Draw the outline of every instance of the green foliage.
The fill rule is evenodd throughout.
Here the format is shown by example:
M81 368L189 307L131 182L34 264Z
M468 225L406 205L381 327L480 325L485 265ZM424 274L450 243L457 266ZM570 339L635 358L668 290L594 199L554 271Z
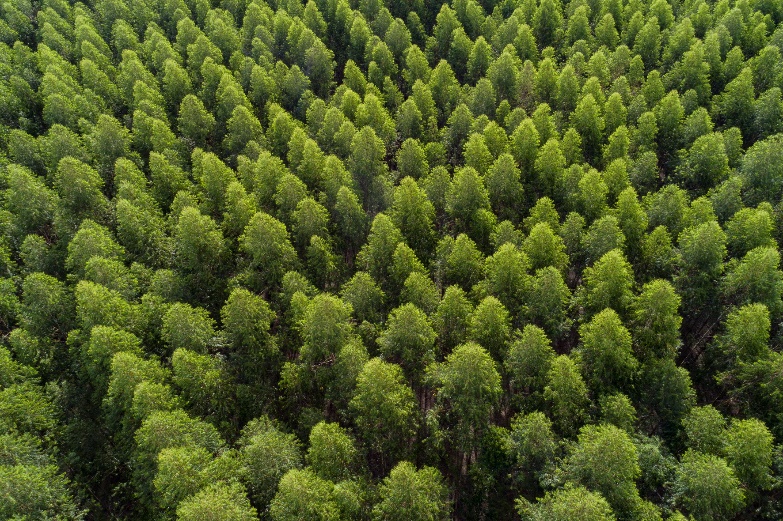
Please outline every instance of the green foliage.
M370 449L384 461L393 461L400 457L406 450L417 423L414 392L404 383L401 367L375 358L366 363L358 375L355 394L350 403L350 409L354 417L360 434Z
M614 310L608 308L593 316L590 322L581 326L579 330L582 343L579 352L586 378L593 389L604 392L612 390L625 390L633 380L638 363L632 352L630 332L625 328Z
M291 521L301 519L312 519L320 521L340 520L340 509L335 497L333 484L317 476L311 471L307 469L302 470L294 469L287 472L280 481L277 492L269 510L270 518L276 521Z
M296 469L302 466L302 457L299 443L294 435L282 432L266 417L260 417L248 423L244 428L239 441L240 451L239 457L242 464L244 477L251 497L256 505L265 509L274 496L276 485L285 474L292 469Z
M566 488L551 492L547 492L546 496L534 505L523 499L517 500L517 510L523 519L531 521L547 520L558 521L562 520L589 521L611 521L616 519L609 504L599 493L593 492L581 486L567 486Z
M675 484L675 492L679 502L696 520L725 520L732 519L744 505L745 495L740 487L740 483L732 470L723 458L694 451L686 451L678 468Z
M372 518L376 520L444 520L449 518L449 507L446 490L439 472L430 466L417 470L410 462L405 461L398 464L384 480L379 487L380 502L373 508Z
M612 425L589 426L582 427L576 444L566 460L564 471L569 480L599 492L617 512L631 512L639 500L635 482L640 473L637 451L629 435L624 431Z
M495 407L501 392L500 377L495 363L485 349L476 343L467 343L459 346L449 355L443 363L432 367L431 373L438 386L438 400L447 406L454 419L454 429L458 444L462 451L467 452L476 442L481 426L485 426L490 414Z
M560 432L570 435L576 432L586 417L586 409L589 403L588 390L577 365L568 355L560 355L553 360L546 377L547 382L543 393L548 405L548 410Z
M306 461L310 467L318 476L330 481L337 482L351 477L358 461L358 453L353 441L344 429L335 423L320 422L314 426L310 433L309 446L306 457Z
M776 1L694 2L596 0L312 1L206 0L0 1L0 337L0 518L6 519L446 519L778 519L781 471L777 445L783 438L783 357L780 353L783 283L778 246L782 231L783 11Z
M183 501L177 508L177 520L186 521L207 518L221 521L233 520L250 521L258 519L256 511L247 499L243 487L237 483L229 485L221 483L210 486Z

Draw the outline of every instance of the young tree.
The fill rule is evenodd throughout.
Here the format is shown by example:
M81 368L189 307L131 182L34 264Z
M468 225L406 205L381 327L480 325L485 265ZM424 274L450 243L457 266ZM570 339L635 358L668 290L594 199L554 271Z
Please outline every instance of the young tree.
M240 249L248 256L249 266L257 277L256 288L262 292L267 291L269 287L278 284L285 272L296 266L297 262L296 252L290 242L287 229L284 224L273 217L263 212L258 212L253 216L239 239Z
M593 317L590 322L585 324L580 327L581 346L579 350L583 370L591 387L601 392L628 390L638 367L638 362L632 353L631 336L629 331L625 328L614 310L608 308Z
M387 326L378 339L378 343L384 357L397 363L402 367L410 382L419 383L424 373L425 367L435 359L434 346L436 335L425 313L414 305L409 303L392 310L387 321Z
M631 302L632 296L631 288L633 281L633 275L630 265L619 250L612 250L604 255L591 267L586 268L584 272L584 282L583 291L585 306L589 313L595 313L610 307L619 313L623 314Z
M527 395L534 395L542 393L547 381L547 375L555 356L555 352L545 332L537 326L531 325L526 325L521 334L511 342L504 363L514 389Z
M310 468L321 478L335 483L352 477L358 463L358 453L353 440L345 429L336 423L329 423L321 421L312 428L309 437L309 446L306 456L306 460Z
M681 343L679 333L682 320L678 312L681 301L673 286L666 280L657 279L645 285L631 306L634 326L633 332L639 355L643 358L653 357L662 358L674 358Z
M583 423L586 418L586 409L589 404L588 389L582 377L578 366L573 359L566 355L560 355L553 360L547 375L547 383L544 389L544 398L549 406L548 411L559 432L565 435L570 435L575 433Z
M309 469L293 469L284 474L278 485L276 494L269 508L270 517L275 521L292 521L300 519L311 519L319 521L328 521L340 518L341 512L334 493L334 484L319 477Z
M253 521L258 519L257 512L249 502L245 493L244 487L238 483L228 484L220 482L206 488L181 502L177 509L177 519L184 521L193 521L207 517L216 521L227 521L231 520L244 521Z
M551 492L547 492L544 498L533 504L523 498L518 499L516 507L518 512L523 519L531 521L614 521L616 518L609 504L600 493L590 491L582 486L568 485L564 488Z
M357 379L355 394L349 405L352 415L355 419L358 431L372 453L378 470L384 471L406 454L413 434L418 423L416 402L413 391L405 384L401 367L375 358L365 364Z
M638 462L637 450L630 436L624 431L612 425L605 424L600 426L588 425L580 430L577 442L565 461L564 470L569 480L599 492L619 514L632 513L640 500L635 482L641 472Z
M452 419L456 445L464 456L474 449L481 435L485 431L490 415L496 406L501 394L501 380L494 361L488 352L477 343L467 343L459 346L440 364L431 366L430 372L438 388L437 399L447 410Z
M730 520L744 507L745 495L740 487L740 483L732 469L728 465L725 460L717 456L705 454L695 451L687 451L683 456L677 471L675 485L675 494L679 504L683 506L696 520Z
M432 467L424 467L418 471L410 462L404 461L393 468L390 474L384 479L379 488L380 502L373 507L372 514L372 519L378 521L403 521L407 520L420 521L444 521L449 518L450 507L447 496L447 489L443 482L440 473Z
M254 504L262 509L266 509L275 495L275 491L279 481L291 470L300 468L302 464L302 458L299 441L294 435L282 432L268 417L262 416L249 422L243 429L238 442L239 450L239 456L245 481Z

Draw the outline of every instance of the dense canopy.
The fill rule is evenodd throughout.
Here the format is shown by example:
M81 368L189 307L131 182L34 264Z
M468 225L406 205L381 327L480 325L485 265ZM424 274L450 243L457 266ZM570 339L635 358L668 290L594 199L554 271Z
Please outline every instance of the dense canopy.
M361 521L522 520L546 521L765 520L783 519L783 280L779 247L783 230L783 0L0 0L0 519Z

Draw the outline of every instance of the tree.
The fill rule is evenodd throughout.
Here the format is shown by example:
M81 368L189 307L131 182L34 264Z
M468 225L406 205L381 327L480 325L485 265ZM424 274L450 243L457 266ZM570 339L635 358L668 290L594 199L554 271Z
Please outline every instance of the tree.
M510 136L510 152L519 166L522 174L526 177L532 173L540 143L538 131L531 118L526 118L519 124Z
M530 302L526 314L527 318L544 329L552 338L558 338L569 329L570 325L566 315L567 307L571 299L571 293L564 280L562 273L554 267L550 266L537 271L532 280L529 296Z
M771 237L773 225L770 213L760 205L758 209L743 208L736 212L726 223L726 231L729 251L732 256L740 256L757 247L774 245Z
M275 314L270 308L268 303L260 297L243 288L235 288L231 293L221 311L221 317L226 337L232 347L237 369L248 370L246 363L252 361L256 363L277 352L277 347L270 333L272 322L275 318Z
M533 19L533 31L537 42L542 49L548 46L554 46L557 42L560 36L562 21L562 15L559 2L552 0L544 0L539 5L535 12Z
M163 449L158 456L158 468L154 482L157 503L161 509L172 515L178 504L184 500L198 493L209 485L222 481L226 478L228 473L238 471L237 462L232 452L226 452L215 459L205 448L187 446ZM247 501L244 488L240 496Z
M574 434L586 418L586 409L589 403L587 386L581 376L578 365L568 355L560 355L553 360L547 375L547 383L544 389L544 397L549 406L548 411L559 431L566 435Z
M731 366L735 363L750 362L768 357L769 353L769 343L770 319L769 310L762 304L748 304L732 311L727 318L725 326L726 332L716 338L716 347L720 350L720 354L729 359Z
M772 486L772 477L770 471L773 455L773 437L762 421L752 418L745 420L733 420L726 432L726 441L724 452L727 463L731 466L740 482L749 489L751 494L757 494Z
M496 101L497 97L496 90L491 81L486 78L480 78L477 83L471 94L469 105L471 112L477 116L485 115L488 117L494 116L496 109Z
M531 325L526 325L521 334L511 342L504 364L514 389L527 395L541 394L547 382L547 375L555 356L555 352L545 332L537 326Z
M351 153L347 166L357 184L362 195L363 205L366 210L378 210L381 206L381 194L377 193L375 181L378 176L383 173L383 159L385 155L385 149L383 141L379 138L371 127L365 125L354 136L351 142Z
M365 269L382 287L386 286L388 275L388 264L397 246L402 240L402 234L387 214L379 213L375 217L372 223L369 235L357 258L357 263Z
M264 212L257 212L251 219L239 240L241 250L248 256L250 269L257 270L254 274L259 277L255 287L261 291L266 291L268 287L279 283L284 273L296 265L296 253L289 240L288 232L284 224Z
M348 406L356 422L357 429L376 459L381 470L387 468L405 454L417 424L416 411L417 407L413 392L404 382L402 370L399 366L374 358L365 364L357 379L355 395Z
M783 102L780 88L773 87L760 95L756 101L754 107L754 132L753 136L756 140L760 140L777 133L783 130L780 123L781 116L783 116Z
M405 139L397 153L396 159L398 171L403 178L407 177L411 177L415 180L425 177L429 170L426 153L419 140L414 137L410 137Z
M783 308L781 301L781 294L783 290L783 284L779 267L779 255L776 249L765 247L761 247L750 251L732 271L725 276L723 292L728 300L740 305L752 302L758 302L763 304L769 309L772 316L777 316Z
M80 279L85 278L85 268L92 257L99 257L122 261L125 255L124 248L116 243L108 229L86 218L68 245L68 255L65 260L65 267L76 277Z
M336 224L340 234L347 247L352 254L357 251L365 238L367 221L356 193L346 186L342 186L337 193L334 209Z
M58 164L57 170L54 176L54 188L60 198L59 211L55 218L55 225L60 233L67 237L71 236L84 218L89 218L99 223L104 221L108 214L108 202L101 192L104 182L98 173L91 167L72 157L64 157Z
M480 302L471 315L468 332L469 338L485 348L495 359L502 360L505 356L511 331L511 319L508 311L499 300L490 296L485 298Z
M525 521L563 521L567 520L580 521L612 521L616 519L609 504L602 495L580 486L567 486L553 492L547 492L544 498L540 499L538 503L532 504L524 499L517 499L517 511Z
M489 194L481 178L476 170L470 167L464 167L456 172L452 183L446 195L446 209L448 214L458 222L460 227L464 230L468 228L478 210L490 208Z
M199 210L191 206L186 206L179 215L174 232L174 246L175 258L178 264L185 273L192 276L193 290L197 295L213 292L217 282L217 275L222 267L226 252L224 238L215 221L207 215L202 215Z
M27 331L42 338L55 337L65 338L71 328L74 317L74 303L71 294L66 288L65 284L51 276L43 273L33 273L24 278L22 285L22 294L19 318L20 325Z
M581 346L579 350L582 362L582 367L589 383L593 388L604 392L613 390L620 391L627 390L635 375L638 363L632 352L630 333L622 324L618 315L614 310L608 308L593 317L590 322L585 324L580 327Z
M676 150L679 148L681 136L681 127L684 111L678 95L676 91L672 91L667 95L655 106L654 111L658 128L657 139L659 152L664 158L663 164L670 166Z
M352 306L354 315L359 322L365 321L376 322L380 319L380 311L385 298L385 294L369 274L359 270L350 280L343 284L341 292L342 299Z
M783 192L783 168L780 155L782 136L779 134L757 142L750 147L742 159L740 167L740 174L742 179L746 204L755 205L762 201L766 201L775 204Z
M588 222L593 221L601 217L606 209L609 192L609 188L600 174L596 171L591 171L581 177L578 182L578 188L577 199L583 214ZM568 172L579 171L577 167L572 167Z
M633 435L637 419L636 410L627 395L619 393L607 394L601 397L600 404L602 420L619 428L632 435Z
M155 411L143 420L140 427L136 431L134 436L135 444L134 454L132 462L134 475L133 480L142 501L147 505L152 506L150 495L157 467L158 455L162 449L185 446L202 447L213 454L223 448L224 443L214 426L203 421L191 418L182 409L172 411Z
M679 504L683 506L697 521L705 520L730 520L740 511L744 504L745 496L740 487L740 483L735 474L727 464L725 460L717 456L689 450L683 456L677 471L675 485L675 494Z
M74 519L82 519L85 513L79 511L75 502L69 491L69 481L64 475L59 473L57 467L52 464L17 464L0 466L0 493L5 499L0 507L0 514L10 519L19 516L34 518L60 517Z
M633 275L630 265L619 250L613 250L603 255L593 266L584 269L584 284L583 288L586 308L589 312L594 313L606 308L611 308L620 313L624 313L632 298L631 288L633 281Z
M306 197L297 203L296 210L291 214L292 227L292 231L300 250L304 250L307 244L309 244L312 237L315 236L325 239L329 237L328 231L329 217L328 211L319 203L312 198Z
M227 373L224 361L213 356L197 353L181 347L173 352L171 359L173 374L173 382L182 392L182 396L189 409L200 417L211 420L226 430L234 403L230 395L232 383Z
M321 421L312 428L309 437L309 446L306 456L306 460L310 468L322 479L338 482L351 477L358 462L358 453L353 440L346 431L336 423L329 423Z
M709 404L708 406L694 407L687 416L683 419L682 423L687 439L687 444L688 448L702 453L718 455L722 454L725 441L725 436L726 420L719 411Z
M177 519L183 521L193 521L206 518L218 521L228 520L251 521L258 519L256 509L252 507L245 494L244 488L238 483L231 484L220 483L207 487L198 493L184 500L177 508Z
M253 502L260 508L265 510L275 495L275 491L281 478L291 470L300 468L302 464L302 459L299 442L294 435L282 432L269 418L263 416L249 422L243 429L238 443L240 452L239 457L243 467L244 476Z
M318 477L310 469L292 469L283 476L278 485L277 492L269 508L270 517L275 521L293 521L299 519L311 519L319 521L335 521L340 519L340 509L334 494L334 485L330 482Z
M492 61L492 49L483 36L479 35L473 44L467 63L467 79L471 82L476 82L485 75Z
M640 500L635 483L641 472L638 462L637 450L630 436L624 431L612 425L605 424L600 426L588 425L580 430L577 443L566 459L564 465L565 474L572 481L600 493L616 511L622 514L631 512Z
M491 413L496 406L501 393L501 381L495 363L487 351L478 344L470 342L456 347L452 353L448 355L443 363L431 367L430 372L438 388L437 400L445 406L453 417L454 432L457 446L464 456L474 448L489 419Z
M681 301L673 286L666 280L657 279L646 284L631 306L634 326L634 339L638 346L638 351L641 357L671 358L676 354L680 344L679 332L682 320L678 312Z
M299 355L301 361L314 367L328 363L350 339L352 334L352 329L349 319L351 312L350 306L338 298L326 293L320 293L313 297L307 304L297 325L298 330L303 342Z
M551 138L541 147L535 160L536 186L542 187L545 195L550 198L559 198L559 189L562 183L562 179L566 161L561 149L560 145L557 139Z
M426 520L437 521L445 521L449 516L450 507L447 497L447 488L443 483L440 473L432 467L424 467L418 471L410 462L404 461L393 468L390 474L384 479L379 488L380 502L373 507L372 518L379 521L400 521L407 520L422 521Z
M658 432L667 440L673 440L680 432L682 418L689 413L695 403L696 395L688 371L684 368L677 366L673 359L650 359L642 365L638 381L639 385L638 393L640 406L645 413L640 414L640 421L649 423L649 427L652 432Z
M223 142L223 146L229 156L235 156L245 151L248 144L254 141L257 143L263 139L263 132L261 124L248 108L243 105L238 105L233 110L231 116L226 123L226 136Z
M182 348L199 353L206 353L208 346L216 335L214 327L215 323L204 308L196 308L184 303L175 303L168 310L162 318L161 337L172 351Z
M474 168L482 176L486 174L494 158L486 143L483 135L478 133L471 133L464 145L463 156L466 167Z
M473 310L473 305L468 299L463 289L455 284L446 288L443 297L433 318L433 324L437 333L437 339L441 347L442 352L447 353L460 344L464 343L467 339L469 323Z
M485 261L485 268L486 278L483 283L487 291L499 299L502 304L508 311L515 313L521 308L523 300L530 286L530 278L527 273L530 269L530 262L526 254L510 243L505 243L499 247L497 251Z
M431 255L434 244L433 223L435 215L435 209L425 193L411 177L406 177L401 181L399 186L395 189L391 215L392 220L401 232L406 242L415 252L420 259L427 259Z
M678 168L687 185L693 189L701 191L708 187L718 185L728 177L729 171L728 157L726 154L724 142L722 135L717 133L711 133L697 138Z
M433 70L427 85L431 92L438 114L438 123L441 124L447 121L458 102L459 84L451 67L445 59L441 59L438 64Z
M661 28L656 18L650 18L637 34L633 46L633 52L641 57L646 67L651 68L655 67L658 63L660 55L661 35Z
M562 238L556 235L547 223L537 223L530 231L529 235L525 239L523 243L522 250L530 260L531 269L535 271L551 266L563 273L568 265L568 258Z
M423 375L425 367L435 359L434 346L436 335L425 313L414 305L409 303L392 310L387 321L387 326L378 339L378 344L384 357L397 363L402 367L410 381L418 383Z
M714 284L723 271L723 260L726 254L726 236L716 221L712 221L684 230L679 236L679 247L681 255L682 271L678 283L688 289L683 296L688 309L703 306L714 293ZM686 277L689 283L684 284Z
M600 108L591 94L586 94L579 102L571 117L572 123L581 136L586 157L591 164L595 164L600 157L601 145L603 141L604 119L600 113Z
M436 310L440 302L440 291L436 286L432 279L426 274L417 271L411 273L405 281L400 294L400 303L412 303L429 315L433 314Z
M491 82L498 96L499 100L509 100L509 102L515 102L517 97L518 84L519 80L519 62L513 54L504 50L497 59L492 62L487 71L487 76Z
M727 84L725 89L720 98L719 110L725 121L727 127L735 126L738 127L746 138L752 134L755 96L751 69L746 67L733 79Z

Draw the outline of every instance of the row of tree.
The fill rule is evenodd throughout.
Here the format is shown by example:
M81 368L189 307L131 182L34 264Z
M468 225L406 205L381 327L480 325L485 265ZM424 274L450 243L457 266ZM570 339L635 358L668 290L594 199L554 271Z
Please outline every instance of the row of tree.
M783 3L776 0L539 0L456 0L446 3L319 0L17 0L0 6L0 519L360 520L506 519L545 520L780 519L783 417L783 280L778 242L783 239Z

